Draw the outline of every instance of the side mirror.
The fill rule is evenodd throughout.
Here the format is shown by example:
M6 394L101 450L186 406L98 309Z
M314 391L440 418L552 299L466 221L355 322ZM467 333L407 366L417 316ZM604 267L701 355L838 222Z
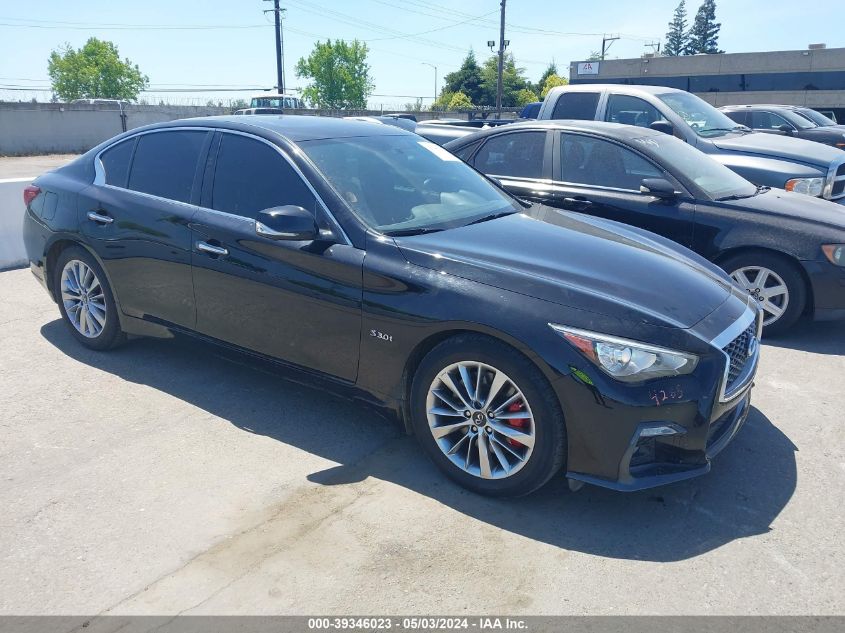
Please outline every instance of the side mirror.
M677 193L673 185L665 179L653 178L642 179L640 190L642 194L653 196L660 199L673 199L677 197Z
M319 229L313 214L301 206L287 205L266 209L260 212L256 218L255 229L257 235L273 240L314 241L319 235Z
M791 126L785 124L778 127L778 130L786 134L791 136L792 135L794 130Z
M656 131L662 132L671 136L674 136L674 128L672 124L664 120L659 120L661 121L656 121L650 124L649 128Z

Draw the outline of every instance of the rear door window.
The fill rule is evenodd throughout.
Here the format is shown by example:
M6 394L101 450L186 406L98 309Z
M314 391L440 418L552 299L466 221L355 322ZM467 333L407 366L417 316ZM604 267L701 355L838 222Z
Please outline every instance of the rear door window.
M666 120L655 107L641 98L624 95L613 94L609 98L605 121L648 128L653 122Z
M782 126L787 125L790 129L794 127L789 124L787 120L780 116L771 112L765 111L755 111L751 113L752 126L751 124L752 129L777 130Z
M132 138L115 145L108 149L100 155L100 160L105 172L105 183L111 185L118 187L125 188L127 183L130 163L137 138Z
M236 134L223 133L216 162L211 205L213 209L255 219L260 211L277 206L292 205L302 206L313 213L315 209L315 198L303 180L277 150L263 142Z
M748 125L747 120L749 112L745 111L729 111L724 113L732 120L738 124L743 125Z
M595 120L600 94L597 92L564 92L558 99L554 107L551 119Z
M495 136L486 141L477 154L474 161L474 167L485 174L539 179L543 177L543 164L546 136L546 132L520 132L503 134Z
M131 169L128 188L137 191L181 202L190 202L193 185L199 159L207 135L207 131L175 130L144 134L139 137Z
M665 174L652 163L633 151L615 143L594 137L575 134L563 134L561 140L561 181L569 183L638 191L643 178L665 178Z

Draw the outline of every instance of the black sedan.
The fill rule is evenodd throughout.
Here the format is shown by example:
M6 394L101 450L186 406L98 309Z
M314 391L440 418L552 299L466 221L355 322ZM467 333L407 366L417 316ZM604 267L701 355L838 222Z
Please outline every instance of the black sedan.
M837 124L818 112L806 107L778 105L747 105L745 106L727 106L720 108L729 118L756 131L794 137L817 142L845 149L845 127Z
M765 313L764 325L767 335L785 331L805 313L819 320L845 318L845 207L821 199L753 185L715 160L673 137L648 129L611 123L579 121L552 121L518 124L473 135L447 144L447 148L485 174L496 177L508 191L523 199L626 223L657 233L691 249L726 270L738 285L748 291Z
M519 202L437 145L393 126L318 117L229 117L174 121L132 131L104 143L68 165L37 179L26 191L25 241L32 271L56 302L72 337L96 351L113 348L131 335L166 336L179 331L256 355L296 372L298 377L382 406L397 416L441 469L460 484L484 494L515 495L533 491L562 469L569 478L628 491L703 474L745 421L758 360L759 309L721 270L666 239L622 224Z

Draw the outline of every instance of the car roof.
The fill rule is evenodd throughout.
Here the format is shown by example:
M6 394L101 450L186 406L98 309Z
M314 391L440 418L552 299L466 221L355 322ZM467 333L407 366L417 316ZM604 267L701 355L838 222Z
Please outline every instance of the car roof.
M741 105L735 105L723 106L719 109L728 110L752 109L759 108L774 108L791 110L806 109L810 108L803 106L772 104L743 104Z
M229 115L183 119L152 125L145 129L150 129L183 126L213 127L245 131L249 128L273 132L295 143L302 141L321 139L410 134L398 127L377 123L331 117L312 116L308 115L266 114L259 117L248 117Z
M611 90L621 93L629 92L634 93L660 94L686 92L678 89L664 86L650 85L609 83L605 84L599 83L572 84L551 89L555 93L566 92L575 92L605 90Z
M573 120L546 120L542 121L527 121L494 127L476 132L447 143L446 147L452 148L467 144L494 134L502 134L511 131L541 131L554 130L593 133L609 138L619 140L626 140L663 135L663 132L642 127L599 121Z

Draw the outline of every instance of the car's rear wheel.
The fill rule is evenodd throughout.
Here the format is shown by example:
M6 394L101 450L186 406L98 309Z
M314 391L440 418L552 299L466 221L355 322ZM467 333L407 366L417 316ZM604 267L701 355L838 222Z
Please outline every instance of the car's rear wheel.
M70 247L62 252L58 257L55 268L55 293L63 319L74 337L84 345L92 349L101 350L112 349L125 341L125 335L121 330L113 295L101 267L89 253L80 247Z
M439 344L423 359L415 375L411 391L411 415L415 433L424 449L443 472L461 485L478 493L496 496L517 496L527 494L539 488L562 468L565 452L565 430L563 418L556 396L540 370L519 352L493 339L477 335L460 335Z
M774 254L754 251L735 255L720 263L722 268L726 270L734 281L754 298L764 314L763 323L765 335L780 334L792 326L799 319L805 308L807 293L805 281L795 265L784 258Z

